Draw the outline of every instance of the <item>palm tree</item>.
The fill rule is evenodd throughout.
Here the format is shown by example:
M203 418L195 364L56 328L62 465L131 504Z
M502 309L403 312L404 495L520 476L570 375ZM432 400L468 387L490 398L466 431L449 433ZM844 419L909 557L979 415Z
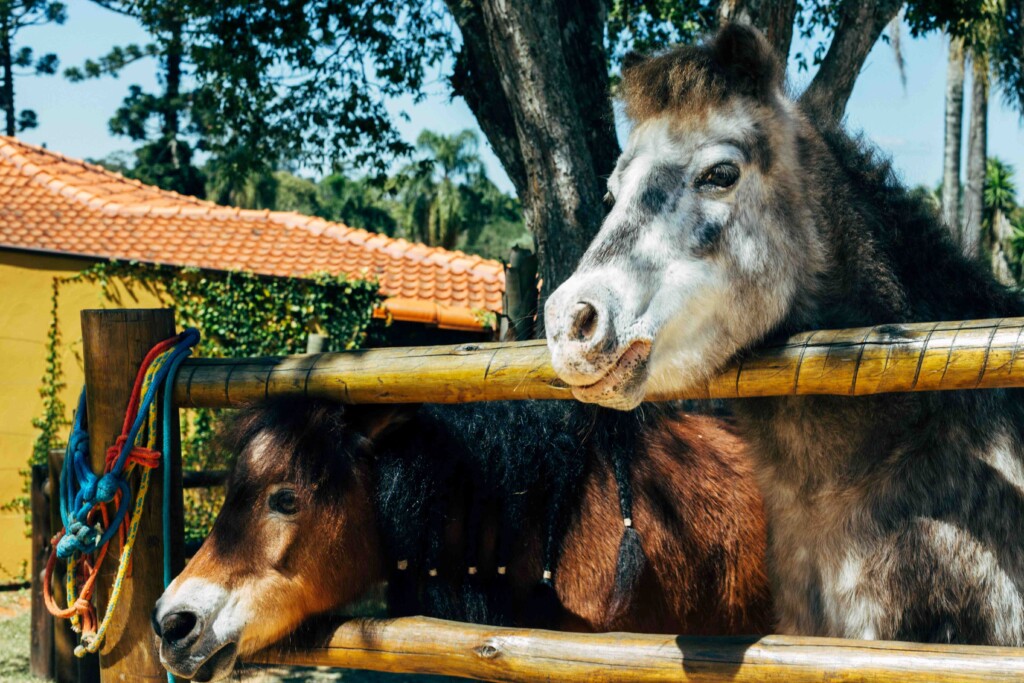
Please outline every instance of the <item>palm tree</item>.
M983 195L984 205L984 238L986 251L990 256L993 273L1006 284L1016 284L1016 264L1014 242L1018 240L1017 232L1012 225L1009 217L1017 207L1013 166L997 158L989 158L987 162L985 183Z
M984 192L984 204L985 212L990 215L997 212L1008 214L1016 207L1016 188L1014 179L1015 171L1012 165L996 157L992 157L987 160L986 178Z
M477 152L479 142L478 137L472 130L466 129L453 135L445 135L427 130L422 131L417 139L417 149L427 154L427 160L441 175L440 180L453 180L459 175L465 180L471 172L480 168L481 162Z
M968 165L960 232L961 241L967 254L978 255L981 248L992 241L984 233L984 189L987 166L987 116L990 81L1000 88L1006 101L1024 113L1024 61L1020 57L1024 50L1024 32L1020 29L1024 18L1024 4L1016 0L981 0L971 21L955 28L955 33L962 38L972 64L971 114L968 137Z
M465 229L463 192L462 188L474 175L483 173L482 163L477 153L478 137L473 131L467 129L453 135L446 135L425 130L417 137L417 149L426 156L402 170L399 194L409 231L414 238L431 245L453 249L461 232Z

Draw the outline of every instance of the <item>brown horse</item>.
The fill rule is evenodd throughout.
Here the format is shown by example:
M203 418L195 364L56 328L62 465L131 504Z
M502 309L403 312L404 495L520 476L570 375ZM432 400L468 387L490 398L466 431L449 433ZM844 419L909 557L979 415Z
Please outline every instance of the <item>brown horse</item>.
M721 420L648 406L631 414L603 411L571 402L501 403L385 409L289 400L252 408L235 419L227 441L238 455L223 508L207 541L158 602L153 619L165 667L177 674L200 682L228 675L237 659L280 640L311 615L338 609L388 579L393 614L416 613L488 623L525 624L588 631L615 629L692 634L751 634L768 630L770 607L763 557L766 543L762 506L741 442ZM544 588L551 589L555 609L544 615ZM628 532L638 533L641 547L630 550L623 524Z

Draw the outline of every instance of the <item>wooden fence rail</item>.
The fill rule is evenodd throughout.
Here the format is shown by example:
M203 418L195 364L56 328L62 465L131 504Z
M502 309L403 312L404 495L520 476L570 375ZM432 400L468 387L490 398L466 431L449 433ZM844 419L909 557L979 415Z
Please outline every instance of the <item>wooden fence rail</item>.
M738 398L804 394L862 395L879 393L1024 386L1024 360L1020 351L1024 334L1024 317L998 320L922 323L807 332L761 348L731 365L707 385L681 395L648 395L648 400L688 398ZM570 389L555 376L544 341L518 343L399 348L267 358L231 359L196 359L185 362L175 387L175 400L181 407L231 407L277 395L305 395L336 399L351 403L461 402L465 401L572 398Z
M401 673L439 674L491 681L621 683L671 681L677 683L764 683L770 681L793 683L831 683L841 681L861 681L867 683L924 683L1019 682L1024 680L1024 650L1011 648L952 646L780 636L758 638L705 638L627 634L585 634L471 625L420 617L389 620L352 620L329 632L321 625L304 630L282 646L259 654L250 660L255 663L345 667Z

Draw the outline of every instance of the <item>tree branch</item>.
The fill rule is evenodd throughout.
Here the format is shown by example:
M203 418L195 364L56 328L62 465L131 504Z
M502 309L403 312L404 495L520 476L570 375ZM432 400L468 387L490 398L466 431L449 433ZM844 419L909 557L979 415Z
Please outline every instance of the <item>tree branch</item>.
M839 10L839 19L829 48L813 80L799 100L817 114L835 121L841 120L857 79L868 55L883 31L902 6L902 0L843 0Z
M519 197L523 197L526 189L527 176L518 140L512 111L501 85L500 75L489 45L485 26L478 0L445 0L462 33L463 45L457 56L451 82L455 94L462 97L467 103L513 184Z

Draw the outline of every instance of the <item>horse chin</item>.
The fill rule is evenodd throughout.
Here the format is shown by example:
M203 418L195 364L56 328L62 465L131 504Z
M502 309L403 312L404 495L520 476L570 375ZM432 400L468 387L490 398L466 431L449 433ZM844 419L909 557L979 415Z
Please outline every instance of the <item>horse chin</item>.
M638 406L644 399L648 370L648 362L651 346L648 341L640 340L631 343L604 375L597 381L588 385L571 387L574 397L578 400L589 403L595 403L605 407L620 410L630 410Z
M229 642L223 644L209 655L197 662L195 653L190 653L188 664L169 661L161 652L161 661L165 668L178 677L190 680L196 683L208 683L226 678L233 672L238 656L238 648L236 642Z

